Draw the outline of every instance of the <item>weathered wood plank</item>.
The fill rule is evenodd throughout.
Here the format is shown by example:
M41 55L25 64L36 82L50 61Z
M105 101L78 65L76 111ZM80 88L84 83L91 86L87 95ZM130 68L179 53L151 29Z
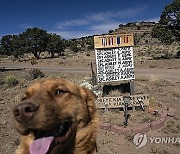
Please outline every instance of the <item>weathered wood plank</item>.
M101 97L97 98L96 102L97 108L120 108L124 107L124 103L123 96L118 96L120 97ZM138 99L142 101L144 105L145 106L149 106L149 95L147 94L143 94L139 95L133 95L129 96L130 98L130 102L128 107L134 107L141 106L138 100Z
M110 48L121 47L134 46L134 41L133 34L117 34L115 35L108 35L94 36L94 45L96 49L101 48Z

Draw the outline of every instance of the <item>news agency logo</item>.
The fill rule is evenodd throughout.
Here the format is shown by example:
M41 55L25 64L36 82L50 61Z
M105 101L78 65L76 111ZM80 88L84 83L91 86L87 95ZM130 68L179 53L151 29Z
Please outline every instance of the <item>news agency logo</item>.
M150 142L151 144L153 143L158 144L162 143L160 144L180 144L180 138L176 137L149 137ZM135 135L133 141L133 142L135 145L137 149L141 148L147 144L148 140L146 133L139 133Z
M138 149L146 145L147 141L147 138L146 133L139 133L135 135L133 141L133 142L136 146L137 150Z

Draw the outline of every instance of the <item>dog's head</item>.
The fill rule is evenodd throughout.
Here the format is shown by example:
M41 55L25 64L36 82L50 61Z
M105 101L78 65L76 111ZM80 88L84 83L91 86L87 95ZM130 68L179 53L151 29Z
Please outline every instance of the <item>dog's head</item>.
M22 102L14 108L13 112L15 119L15 123L17 131L22 135L34 134L34 141L31 146L30 151L33 153L38 153L38 150L45 150L44 154L45 153L59 150L59 148L65 147L71 143L71 145L75 144L75 139L78 132L89 124L91 121L96 120L97 116L96 109L94 102L95 96L91 91L85 88L65 80L56 78L53 78L45 80L39 81L28 87L21 99Z

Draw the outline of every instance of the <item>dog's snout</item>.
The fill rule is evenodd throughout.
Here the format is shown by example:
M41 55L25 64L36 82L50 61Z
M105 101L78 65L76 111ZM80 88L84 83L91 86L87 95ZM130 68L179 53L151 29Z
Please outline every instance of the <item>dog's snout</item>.
M23 103L18 105L14 108L13 113L15 117L15 119L19 122L25 122L29 120L33 117L37 110L38 110L39 106L30 102L26 102L28 103Z

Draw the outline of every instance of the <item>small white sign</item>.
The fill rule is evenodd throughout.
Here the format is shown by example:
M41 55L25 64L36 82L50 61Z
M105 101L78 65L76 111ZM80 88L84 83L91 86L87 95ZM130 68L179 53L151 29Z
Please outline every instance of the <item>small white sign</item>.
M120 48L104 49L95 49L96 59L97 72L97 76L98 82L107 82L123 80L131 80L135 79L134 71L133 54L133 48L131 47L118 47Z

